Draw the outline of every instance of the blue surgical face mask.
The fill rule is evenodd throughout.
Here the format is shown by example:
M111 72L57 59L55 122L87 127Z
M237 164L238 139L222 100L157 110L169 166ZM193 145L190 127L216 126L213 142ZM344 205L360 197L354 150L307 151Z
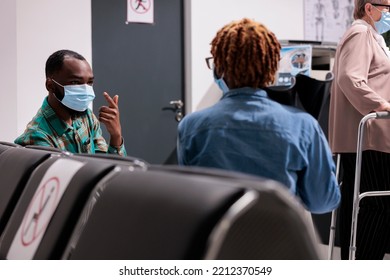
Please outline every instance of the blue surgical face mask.
M215 72L215 70L213 70L213 74L214 80L215 82L222 91L223 93L224 94L229 91L229 88L223 78L223 74L220 78L217 78L217 76Z
M75 85L66 85L64 86L60 84L53 79L52 79L56 84L64 88L64 96L62 100L58 100L66 107L76 111L81 112L85 111L94 99L95 97L93 87L87 84Z
M381 17L379 21L375 22L374 23L376 29L379 34L382 34L390 30L390 14L389 12L385 12L381 11ZM377 10L380 10L374 6Z

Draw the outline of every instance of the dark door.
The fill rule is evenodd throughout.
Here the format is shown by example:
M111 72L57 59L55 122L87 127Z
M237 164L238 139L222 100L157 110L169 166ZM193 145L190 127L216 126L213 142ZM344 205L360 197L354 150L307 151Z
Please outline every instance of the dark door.
M168 109L175 107L169 102L183 99L184 95L183 52L183 5L182 0L172 0L154 1L154 25L132 23L126 24L127 10L127 0L92 0L92 67L94 71L95 79L94 88L97 96L94 103L94 110L96 115L99 107L106 104L102 94L105 90L112 96L118 93L122 130L128 155L141 158L151 163L176 163L176 154L175 149L176 143L177 123L174 110ZM103 132L108 142L107 132L102 124Z

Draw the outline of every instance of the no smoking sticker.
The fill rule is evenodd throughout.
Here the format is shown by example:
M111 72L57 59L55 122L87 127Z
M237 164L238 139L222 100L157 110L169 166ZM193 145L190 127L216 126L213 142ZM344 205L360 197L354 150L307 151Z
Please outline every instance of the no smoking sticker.
M41 242L41 241L62 197L66 190L72 178L84 164L84 163L68 159L63 159L59 158L47 170L36 189L34 194L25 213L22 221L14 238L7 255L7 259L32 259Z
M31 203L29 208L26 213L25 218L22 223L21 240L23 246L29 246L35 239L39 237L47 226L51 217L49 214L51 213L57 204L58 196L60 185L59 179L56 177L51 178L38 189Z
M134 0L130 1L130 6L132 10L136 13L140 14L144 14L148 12L150 9L151 5L151 1L149 0Z
M152 0L128 0L127 3L127 23L133 22L138 23L154 23L154 1Z

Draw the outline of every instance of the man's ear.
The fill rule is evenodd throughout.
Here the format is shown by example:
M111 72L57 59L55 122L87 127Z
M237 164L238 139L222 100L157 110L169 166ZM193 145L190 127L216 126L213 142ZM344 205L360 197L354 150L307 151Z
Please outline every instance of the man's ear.
M51 80L53 79L47 78L46 79L45 85L48 92L53 93L54 93L55 89L54 86L54 82Z

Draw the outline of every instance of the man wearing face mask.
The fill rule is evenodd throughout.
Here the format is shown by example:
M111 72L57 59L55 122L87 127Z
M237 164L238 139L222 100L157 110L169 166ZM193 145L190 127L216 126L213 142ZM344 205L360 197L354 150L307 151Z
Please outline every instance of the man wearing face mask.
M272 179L284 184L292 194L297 196L308 210L314 213L326 213L337 207L340 200L340 193L334 173L335 167L327 141L318 123L312 116L296 108L280 104L270 99L264 88L274 82L280 56L280 44L275 35L262 24L249 19L244 19L227 24L218 31L211 43L212 58L206 58L207 65L212 72L215 81L223 93L222 97L215 105L188 115L179 123L178 134L178 156L179 164L186 165L218 168L246 173Z
M342 199L339 212L340 230L341 258L348 260L351 228L352 205L355 173L357 138L359 122L367 114L374 111L390 111L390 59L388 49L381 34L390 30L390 1L356 0L354 11L354 21L349 29L345 33L338 44L333 71L335 78L332 84L329 120L329 140L332 152L340 154L343 172L342 183ZM390 190L390 120L374 120L367 122L365 130L365 138L363 146L360 192ZM390 197L369 197L362 200L360 204L356 242L356 259L383 259L387 247L390 241Z
M112 98L104 91L104 96L108 104L107 106L102 106L99 111L99 121L88 107L95 97L92 85L94 79L92 70L89 64L83 56L71 50L59 50L51 55L46 62L45 72L46 76L46 87L48 94L37 113L27 126L23 134L16 139L15 143L21 145L31 145L48 146L75 153L107 153L127 156L123 141L119 116L118 99L117 95ZM100 122L105 125L110 135L110 142L108 146L102 135Z

